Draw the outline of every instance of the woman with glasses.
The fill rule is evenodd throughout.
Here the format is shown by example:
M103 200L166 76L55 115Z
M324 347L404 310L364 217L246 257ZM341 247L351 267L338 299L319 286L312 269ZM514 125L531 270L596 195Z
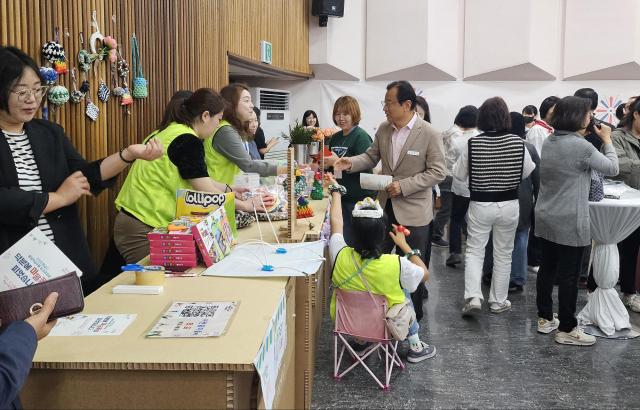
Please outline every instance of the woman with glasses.
M47 235L71 260L83 273L82 280L85 294L94 290L96 271L92 263L88 245L77 214L76 201L86 195L96 195L114 182L116 176L137 159L153 160L162 155L162 145L154 139L145 144L133 144L105 158L89 163L77 152L60 126L35 117L47 89L42 83L36 63L22 51L13 47L0 47L0 197L0 254L6 250L36 226Z

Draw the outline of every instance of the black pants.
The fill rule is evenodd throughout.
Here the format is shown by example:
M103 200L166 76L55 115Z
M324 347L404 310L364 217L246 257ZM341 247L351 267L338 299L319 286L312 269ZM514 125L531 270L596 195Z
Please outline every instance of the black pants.
M452 176L448 176L439 186L441 189L441 207L436 214L433 223L432 239L437 240L442 239L444 235L444 231L445 227L449 222L451 216L452 206L452 192L450 192L452 180Z
M531 225L529 233L529 239L527 249L527 262L529 266L540 266L542 257L541 252L540 238L535 235L535 212L532 212L531 221Z
M465 219L469 206L470 198L456 195L457 194L452 194L452 202L451 219L449 227L449 252L452 254L461 254L462 242L462 232L466 223Z
M412 249L419 249L422 255L422 259L427 267L429 266L431 251L431 233L432 223L424 226L406 226L411 232L407 238L407 242ZM411 298L413 303L416 315L416 318L419 322L423 315L423 302L427 295L426 289L421 283L416 291L411 294ZM388 200L385 207L385 211L389 226L389 230L391 230L391 224L398 224L393 211L391 200ZM384 246L384 253L390 253L395 244L391 238L387 236ZM402 254L402 250L396 249L396 254Z
M559 330L565 332L569 332L578 325L575 314L578 290L577 285L583 254L586 247L575 247L563 245L540 238L542 260L536 283L537 293L536 299L539 317L549 320L553 320L553 303L552 296L554 280L557 280L559 288L558 293L559 304L558 315L560 321Z
M638 228L626 238L618 244L619 255L620 259L620 271L619 275L620 287L621 292L627 294L635 294L638 290L636 286L636 269L638 253L640 249L640 228Z

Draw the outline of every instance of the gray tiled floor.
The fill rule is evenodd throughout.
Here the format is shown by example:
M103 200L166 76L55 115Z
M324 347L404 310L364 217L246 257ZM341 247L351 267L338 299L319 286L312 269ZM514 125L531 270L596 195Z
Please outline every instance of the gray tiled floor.
M405 371L393 374L390 393L379 390L363 369L357 369L338 383L332 379L333 353L332 324L328 318L323 321L318 348L312 407L317 408L514 408L532 407L539 408L640 408L640 338L633 340L609 340L599 339L594 347L574 347L558 345L553 340L553 335L540 335L535 330L536 311L535 304L535 275L531 275L524 293L510 296L513 306L511 311L498 315L490 314L486 309L476 318L464 321L460 314L464 284L463 268L453 269L444 267L447 249L434 248L431 267L432 277L428 284L430 296L426 304L426 316L420 332L422 338L438 348L438 357L418 364L407 364ZM580 309L586 302L586 291L580 291L578 303ZM640 327L640 314L630 312L633 324ZM371 358L368 363L380 371L378 358Z

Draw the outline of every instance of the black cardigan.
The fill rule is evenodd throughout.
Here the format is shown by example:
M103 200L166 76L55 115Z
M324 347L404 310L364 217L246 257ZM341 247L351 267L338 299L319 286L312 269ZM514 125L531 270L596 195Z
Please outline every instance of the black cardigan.
M75 149L59 125L43 120L35 119L24 125L41 178L43 192L28 192L19 188L18 178L12 154L5 137L0 135L0 253L2 253L36 226L48 202L48 193L56 191L68 176L79 170L87 177L92 194L96 195L114 182L115 178L103 182L100 173L100 160L89 163ZM92 261L87 241L78 217L77 206L75 203L44 215L52 229L56 244L83 272L82 282L86 293L91 292L96 274L96 270Z

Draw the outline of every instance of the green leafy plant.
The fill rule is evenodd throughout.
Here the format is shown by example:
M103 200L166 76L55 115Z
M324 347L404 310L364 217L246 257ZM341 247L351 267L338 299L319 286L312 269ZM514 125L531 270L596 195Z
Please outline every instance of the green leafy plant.
M315 129L307 129L296 119L295 125L293 127L289 126L289 134L288 139L290 139L291 144L310 144L315 133ZM286 138L288 136L282 135Z

